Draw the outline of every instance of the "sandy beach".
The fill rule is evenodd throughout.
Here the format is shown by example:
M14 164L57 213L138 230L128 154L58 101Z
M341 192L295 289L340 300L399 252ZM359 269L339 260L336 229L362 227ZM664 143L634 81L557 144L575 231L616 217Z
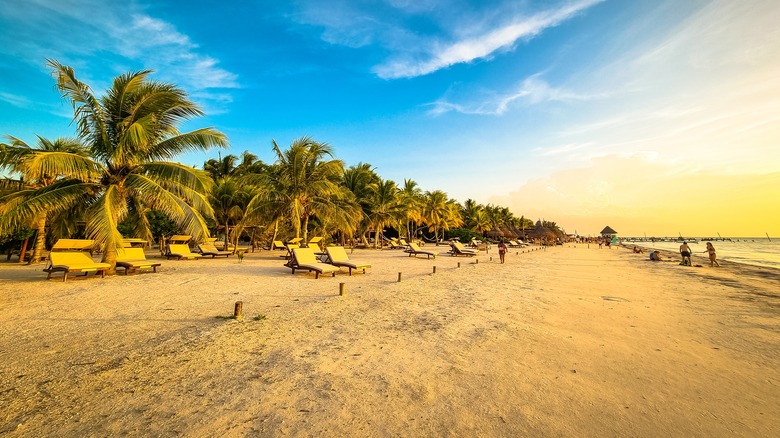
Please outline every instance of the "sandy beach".
M373 263L368 273L314 279L314 274L290 274L278 251L249 254L242 263L234 258L163 262L158 273L46 281L42 267L0 263L0 434L11 436L695 436L708 437L780 435L780 271L725 263L721 268L679 266L676 262L650 262L626 249L571 244L534 251L511 249L503 266L495 252L473 259L440 255L434 260L409 258L399 250L355 250L351 257ZM238 300L244 303L244 321L229 319ZM339 283L345 283L345 296L339 296ZM424 247L444 253L447 247Z

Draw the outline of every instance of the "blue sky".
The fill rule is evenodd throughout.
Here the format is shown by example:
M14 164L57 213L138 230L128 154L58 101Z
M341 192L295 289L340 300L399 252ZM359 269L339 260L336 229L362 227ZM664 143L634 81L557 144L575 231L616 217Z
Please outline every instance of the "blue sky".
M248 150L272 162L271 139L283 146L304 134L331 144L347 165L370 162L382 177L398 181L411 177L425 190L442 189L461 202L468 198L509 206L516 214L555 220L571 231L594 234L607 224L627 234L655 233L677 235L730 229L732 219L713 220L707 206L730 195L747 212L764 218L780 211L759 200L742 206L739 194L746 186L779 199L780 127L780 7L776 1L687 0L474 1L406 0L361 1L208 1L5 0L0 5L0 133L33 142L36 134L51 138L73 135L71 107L58 96L44 58L53 58L74 68L78 76L98 91L105 89L113 77L131 70L152 69L156 79L178 83L201 105L207 114L184 128L213 126L230 136L232 154ZM198 165L218 153L179 156L183 163ZM762 235L772 220L750 229L734 228L732 233ZM671 200L658 194L674 194L682 185L685 199ZM690 181L711 181L692 193ZM680 214L691 214L689 224L680 224Z

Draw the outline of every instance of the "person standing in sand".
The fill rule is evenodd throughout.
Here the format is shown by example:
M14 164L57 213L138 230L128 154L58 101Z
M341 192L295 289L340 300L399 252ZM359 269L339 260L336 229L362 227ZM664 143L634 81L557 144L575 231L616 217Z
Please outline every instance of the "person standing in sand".
M691 266L691 250L687 243L687 242L684 241L682 245L680 246L679 250L682 257L682 264L684 265Z
M711 263L711 267L720 266L717 260L716 259L716 252L714 247L711 242L707 242L705 253L706 251L709 255L710 263Z
M507 251L507 247L504 241L502 240L501 240L498 246L498 250L501 264L505 263L505 256Z

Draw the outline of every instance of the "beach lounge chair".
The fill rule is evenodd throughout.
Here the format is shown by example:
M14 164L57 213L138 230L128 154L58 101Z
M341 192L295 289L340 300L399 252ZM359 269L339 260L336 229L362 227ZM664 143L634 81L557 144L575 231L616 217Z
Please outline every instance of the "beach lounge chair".
M476 256L477 254L476 250L467 248L461 243L457 241L450 242L452 256Z
M270 250L280 249L278 250L285 250L287 249L285 245L282 241L278 240L274 240L276 241L273 241Z
M340 246L336 246L332 247L326 247L325 249L328 259L327 263L339 267L348 267L350 276L353 269L360 269L364 274L367 268L371 268L371 264L367 263L350 260L344 248Z
M143 248L130 247L132 248L122 248L117 251L116 269L123 268L126 276L130 272L138 270L151 268L156 274L156 268L161 265L160 263L147 260Z
M189 235L174 235L167 239L168 244L186 244L193 238Z
M63 272L63 283L67 280L68 274L73 273L84 273L85 277L90 272L100 273L102 278L110 267L110 265L106 263L95 262L87 252L79 251L52 251L49 255L49 264L43 271L48 273L47 280L51 278L52 273L57 272Z
M292 273L294 274L296 270L306 270L309 272L315 271L315 280L322 273L329 273L335 276L335 273L339 271L338 267L318 261L312 249L311 248L292 248L292 259L284 266L286 266L292 269Z
M318 236L319 237L312 237L309 241L306 247L312 249L316 252L321 252L322 250L320 246L320 242L324 239L323 238Z
M279 256L286 259L291 259L293 255L293 250L301 247L299 246L301 245L290 243L289 243L285 245L286 250L287 248L287 252L284 256Z
M94 240L84 239L60 239L52 245L51 251L87 251L91 253L95 249L95 244Z
M193 253L190 250L189 246L185 244L170 244L169 247L168 254L166 254L167 259L176 258L179 260L188 259L188 260L201 258L203 256L201 254Z
M216 248L213 244L206 243L198 245L201 255L206 256L211 256L213 259L217 256L223 256L228 257L234 254L230 251L221 251Z
M434 252L422 250L417 243L411 243L411 242L407 244L409 248L404 252L409 253L410 258L413 254L416 258L417 255L426 255L428 259L437 255Z

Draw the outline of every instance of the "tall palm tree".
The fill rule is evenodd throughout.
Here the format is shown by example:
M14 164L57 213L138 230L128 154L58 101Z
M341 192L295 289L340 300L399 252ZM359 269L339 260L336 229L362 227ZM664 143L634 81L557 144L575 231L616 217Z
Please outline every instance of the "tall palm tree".
M85 157L88 151L77 139L69 138L58 138L52 141L38 136L38 143L36 148L32 148L23 141L9 135L9 143L0 144L0 168L21 176L19 188L4 196L0 197L0 214L13 208L30 197L37 190L54 184L57 180L67 176L80 177L79 164L73 164L74 156ZM36 263L40 261L45 244L46 236L46 229L49 212L44 209L35 214L32 220L32 224L37 231L37 236L30 263Z
M151 209L157 209L173 220L187 233L199 237L209 236L203 215L212 216L212 210L206 198L211 182L207 173L178 163L163 161L189 150L205 150L214 146L227 146L227 137L212 128L203 128L183 133L179 132L176 125L203 114L199 107L187 97L186 93L175 85L149 80L150 71L131 72L117 77L103 96L97 97L88 85L78 80L73 69L53 60L48 60L63 96L72 102L79 137L89 148L92 159L71 160L82 174L80 178L68 177L40 190L15 209L13 216L17 221L50 208L55 213L85 206L86 235L104 247L103 262L111 264L113 273L116 260L116 249L122 244L117 225L129 215ZM142 237L151 238L148 227ZM36 155L45 156L50 152L41 152Z
M434 232L435 240L439 242L438 230L441 230L443 239L444 231L452 227L460 226L462 223L459 206L456 201L447 198L447 194L439 190L426 192L422 211L422 216L429 229Z
M376 230L375 242L373 243L376 249L379 245L384 227L388 224L394 223L403 217L403 213L399 199L398 189L395 182L391 180L382 180L369 186L370 195L369 200L370 207L368 215L369 224Z
M411 240L415 231L412 226L413 223L418 225L422 223L422 210L423 198L422 191L414 180L405 178L404 183L399 192L399 202L401 203L405 222L403 226L406 230L406 236Z
M346 195L341 184L344 169L342 161L334 159L331 147L325 143L320 143L308 137L303 137L293 141L288 150L282 150L274 140L273 149L277 158L262 183L264 190L252 199L248 208L251 217L262 214L275 220L288 219L297 238L303 234L304 241L308 236L308 226L310 218L315 215L333 217L339 212L339 199L343 199Z

